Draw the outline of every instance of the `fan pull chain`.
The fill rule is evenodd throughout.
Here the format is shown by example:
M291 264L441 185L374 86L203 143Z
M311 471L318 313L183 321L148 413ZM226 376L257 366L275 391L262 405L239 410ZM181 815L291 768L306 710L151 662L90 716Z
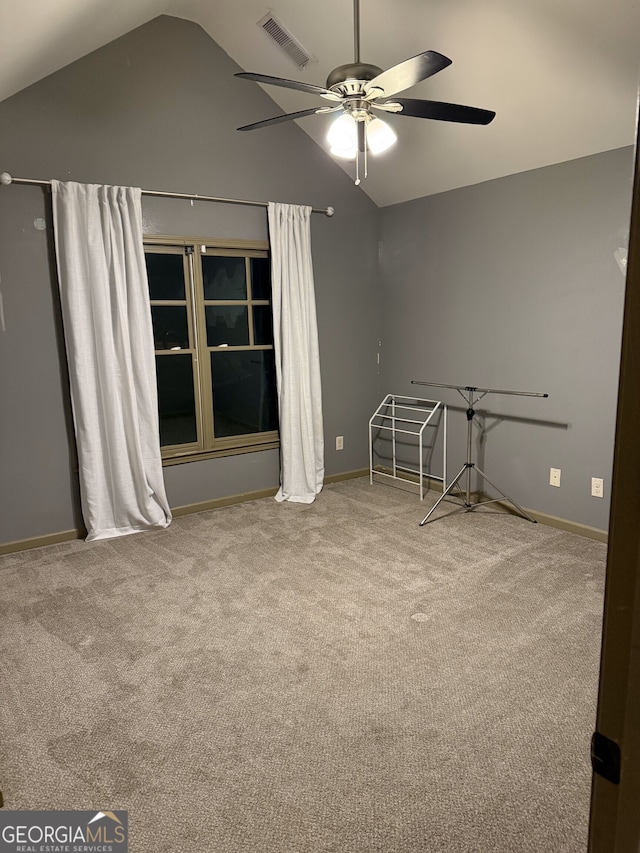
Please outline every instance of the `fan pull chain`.
M368 156L367 147L368 149L367 142L367 125L365 121L364 126L364 134L363 132L364 140L364 169L365 174L364 176L366 180L368 173Z

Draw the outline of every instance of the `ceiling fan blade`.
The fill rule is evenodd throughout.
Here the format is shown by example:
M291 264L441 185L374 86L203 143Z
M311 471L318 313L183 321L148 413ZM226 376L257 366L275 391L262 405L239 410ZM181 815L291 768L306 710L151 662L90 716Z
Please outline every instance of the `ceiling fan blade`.
M427 51L408 59L384 71L367 83L366 88L368 92L374 89L382 90L379 97L392 95L407 89L435 74L451 64L452 60L434 51Z
M331 100L341 100L340 96L323 87L298 81L289 80L284 78L276 77L250 72L241 72L234 75L236 77L253 81L292 89L322 96Z
M395 114L399 115L470 124L485 125L489 124L497 114L493 111L457 104L417 99L393 98L394 102L402 105L402 110Z
M318 112L318 108L311 108L305 110L273 117L237 128L240 131L247 131L257 129L287 121L298 119L307 116L315 114Z

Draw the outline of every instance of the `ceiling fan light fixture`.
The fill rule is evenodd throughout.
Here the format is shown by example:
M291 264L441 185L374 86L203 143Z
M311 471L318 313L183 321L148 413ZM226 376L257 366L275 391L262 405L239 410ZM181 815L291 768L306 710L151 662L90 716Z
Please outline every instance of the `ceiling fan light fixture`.
M367 141L368 147L372 154L377 155L382 153L387 150L395 144L397 140L397 135L391 126L379 118L372 118L367 125Z
M357 146L354 144L352 148L346 149L330 148L330 154L334 156L342 159L351 160L355 160L357 155Z
M357 128L355 119L349 113L342 113L331 125L327 134L327 140L330 146L330 151L332 155L347 159L355 159L357 152Z

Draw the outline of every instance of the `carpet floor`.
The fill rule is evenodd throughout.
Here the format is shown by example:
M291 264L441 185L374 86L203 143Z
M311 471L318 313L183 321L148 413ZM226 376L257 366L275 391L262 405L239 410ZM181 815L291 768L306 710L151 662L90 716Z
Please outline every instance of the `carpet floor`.
M450 514L422 528L417 525L436 496L431 492L423 502L401 489L360 479L326 486L313 505L280 504L266 499L175 519L169 529L93 543L72 542L0 557L0 781L7 809L127 809L132 853L321 853L436 853L582 853L586 850L590 784L589 743L595 720L606 549L603 544L490 509Z

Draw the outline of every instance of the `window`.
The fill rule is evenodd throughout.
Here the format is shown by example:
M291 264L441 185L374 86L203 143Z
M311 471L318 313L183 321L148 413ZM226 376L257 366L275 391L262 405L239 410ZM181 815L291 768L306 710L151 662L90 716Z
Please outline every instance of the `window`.
M270 261L266 244L219 244L168 238L149 238L144 242L155 345L162 455L166 463L278 447L278 419L271 305Z

